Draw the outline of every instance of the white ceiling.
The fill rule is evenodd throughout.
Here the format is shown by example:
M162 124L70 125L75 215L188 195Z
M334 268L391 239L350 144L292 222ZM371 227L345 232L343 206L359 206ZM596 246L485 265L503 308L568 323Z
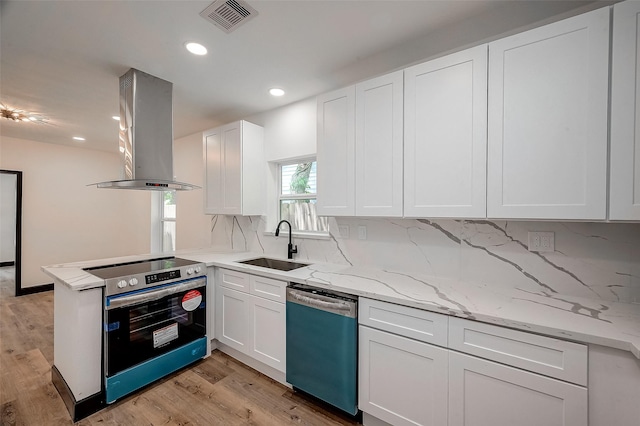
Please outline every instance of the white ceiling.
M117 152L118 124L111 117L118 114L119 77L132 67L169 81L173 83L174 135L176 139L234 120L291 103L425 58L433 39L433 48L454 43L470 42L461 36L499 32L583 6L591 2L569 1L367 1L316 1L304 0L282 1L249 0L259 15L228 35L198 15L212 1L0 1L0 103L42 114L49 119L48 124L0 122L1 135ZM210 49L207 56L197 57L187 52L183 46L186 41L198 41ZM270 97L268 89L275 86L284 88L287 94L281 98ZM494 28L463 29L477 18L478 25L488 25L495 16ZM446 37L446 28L460 28L455 37ZM79 143L70 139L75 135L85 137L87 142Z

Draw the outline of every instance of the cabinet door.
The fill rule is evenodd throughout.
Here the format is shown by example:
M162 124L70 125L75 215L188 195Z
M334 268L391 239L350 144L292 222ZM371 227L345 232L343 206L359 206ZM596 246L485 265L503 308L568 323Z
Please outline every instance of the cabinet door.
M402 213L403 119L403 71L398 71L356 85L355 115L356 119L355 140L355 213L358 216L372 216L401 217Z
M216 317L216 325L218 328L216 336L220 342L225 344L246 354L250 353L251 324L250 320L251 310L251 295L232 290L222 287L218 287L218 299Z
M610 207L609 218L613 220L640 220L640 68L638 64L640 57L640 2L628 1L614 5L612 57L611 129L610 178Z
M487 46L483 45L408 68L405 73L404 215L408 217L470 217L482 218L486 217L487 71Z
M355 177L354 172L355 162L355 86L350 87L322 95L317 97L317 214L323 216L355 216Z
M221 170L222 190L222 206L221 213L230 215L235 214L242 214L242 207L241 203L242 193L242 171L241 158L242 154L241 141L242 140L241 127L239 121L222 127L221 131L222 137L222 157L223 161Z
M587 389L585 388L478 358L449 351L449 426L514 426L582 426L587 425Z
M222 148L221 133L220 129L214 129L203 134L203 153L205 162L204 167L204 181L205 185L204 192L204 202L205 214L219 214L222 206L221 181L222 153Z
M447 350L438 347L360 325L359 330L359 398L358 407L363 411L396 426L409 425L431 425L438 426L447 424L447 398L448 394L447 373Z
M490 218L576 219L605 220L607 187L607 124L608 102L609 28L609 7L597 10L489 43L488 182L487 213Z
M252 296L251 300L252 342L250 355L254 358L280 371L285 372L286 366L286 348L285 331L286 325L285 308L285 304L272 301L258 297Z

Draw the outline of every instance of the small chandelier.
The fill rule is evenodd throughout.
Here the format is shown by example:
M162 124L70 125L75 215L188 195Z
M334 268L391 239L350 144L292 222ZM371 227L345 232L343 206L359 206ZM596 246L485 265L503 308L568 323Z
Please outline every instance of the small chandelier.
M13 121L22 122L35 122L43 124L47 122L47 118L41 115L34 113L25 111L20 109L12 108L0 103L0 117L8 119Z

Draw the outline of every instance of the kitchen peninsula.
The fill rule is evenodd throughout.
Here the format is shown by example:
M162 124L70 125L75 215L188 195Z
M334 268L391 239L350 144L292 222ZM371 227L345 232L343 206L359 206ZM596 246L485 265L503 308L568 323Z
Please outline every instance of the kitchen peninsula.
M561 295L548 288L535 293L515 288L489 287L480 283L463 282L395 271L326 263L312 263L305 267L287 272L246 265L237 262L264 255L262 253L242 252L221 253L204 250L180 252L179 257L207 264L209 270L210 286L214 286L213 279L216 268L223 268L283 281L301 283L351 294L368 299L493 325L587 345L589 354L588 376L589 414L592 424L601 424L595 420L615 416L637 416L634 390L640 378L640 312L635 304L609 302ZM140 260L150 256L136 256L128 258L48 266L42 269L53 278L60 297L75 295L83 297L91 293L101 294L102 281L85 272L81 268L120 261ZM86 323L80 322L78 327L86 327ZM54 350L70 350L56 346ZM98 345L100 337L94 336Z

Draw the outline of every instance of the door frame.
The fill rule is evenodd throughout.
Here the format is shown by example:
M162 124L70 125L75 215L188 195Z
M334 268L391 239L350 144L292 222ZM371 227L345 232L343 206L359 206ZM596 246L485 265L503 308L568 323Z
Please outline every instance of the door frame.
M22 247L22 173L24 172L19 171L0 169L0 173L5 174L11 174L16 175L16 223L15 236L16 240L15 247L14 277L15 285L15 296L19 296L30 292L23 291L21 284L21 269L22 261L21 257Z

